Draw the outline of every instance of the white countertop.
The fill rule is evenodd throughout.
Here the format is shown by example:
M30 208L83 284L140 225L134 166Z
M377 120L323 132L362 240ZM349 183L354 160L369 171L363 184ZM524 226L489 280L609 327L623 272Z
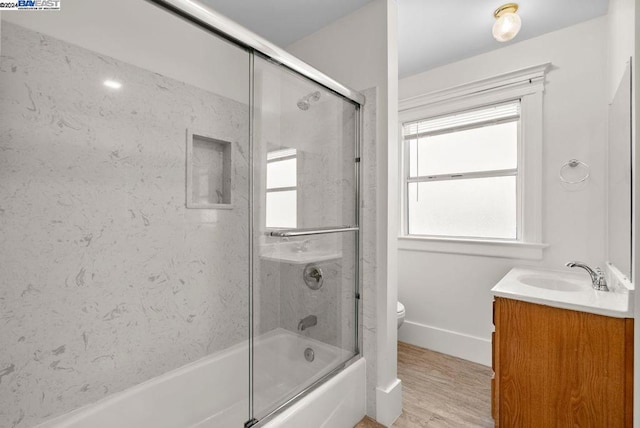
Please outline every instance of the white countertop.
M618 288L614 288L607 292L593 289L589 275L581 270L577 272L531 268L522 268L516 267L509 271L491 290L495 296L524 301L548 306L621 318L629 318L633 317L632 307L630 303L632 299L629 290ZM541 286L529 285L531 284L538 284Z

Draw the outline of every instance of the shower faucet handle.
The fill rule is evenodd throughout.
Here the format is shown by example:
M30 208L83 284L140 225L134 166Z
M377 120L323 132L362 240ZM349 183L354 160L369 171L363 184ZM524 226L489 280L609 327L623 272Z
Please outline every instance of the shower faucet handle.
M309 276L317 281L319 281L322 279L322 275L318 269L312 269L310 273L308 274Z
M324 282L324 276L321 268L313 263L306 266L303 272L303 279L305 283L309 288L313 290L317 290L321 288Z

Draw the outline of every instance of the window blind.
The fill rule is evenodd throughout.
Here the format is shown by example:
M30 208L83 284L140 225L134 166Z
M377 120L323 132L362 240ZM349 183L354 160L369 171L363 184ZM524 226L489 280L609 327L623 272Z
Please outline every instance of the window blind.
M297 152L295 148L286 148L288 149L283 149L272 151L267 153L267 161L283 160L287 158L292 158L296 157Z
M456 130L476 127L508 121L517 120L520 116L520 100L462 112L405 123L403 125L403 136L404 140L414 139Z

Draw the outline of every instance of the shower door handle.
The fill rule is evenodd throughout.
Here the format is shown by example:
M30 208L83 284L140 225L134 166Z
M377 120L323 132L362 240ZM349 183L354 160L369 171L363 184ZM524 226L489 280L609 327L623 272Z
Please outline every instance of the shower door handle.
M332 226L333 227L329 227L306 229L282 229L274 230L267 232L267 236L278 237L292 237L314 235L334 233L348 232L355 231L359 231L359 227L355 226L340 226L336 227Z

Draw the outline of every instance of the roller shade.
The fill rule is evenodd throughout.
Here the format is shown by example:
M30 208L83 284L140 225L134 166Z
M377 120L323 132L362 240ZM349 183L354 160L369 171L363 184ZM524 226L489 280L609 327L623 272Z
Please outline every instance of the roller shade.
M408 140L464 129L505 122L519 119L520 115L520 99L512 102L447 115L410 122L403 124L403 136L404 140Z

